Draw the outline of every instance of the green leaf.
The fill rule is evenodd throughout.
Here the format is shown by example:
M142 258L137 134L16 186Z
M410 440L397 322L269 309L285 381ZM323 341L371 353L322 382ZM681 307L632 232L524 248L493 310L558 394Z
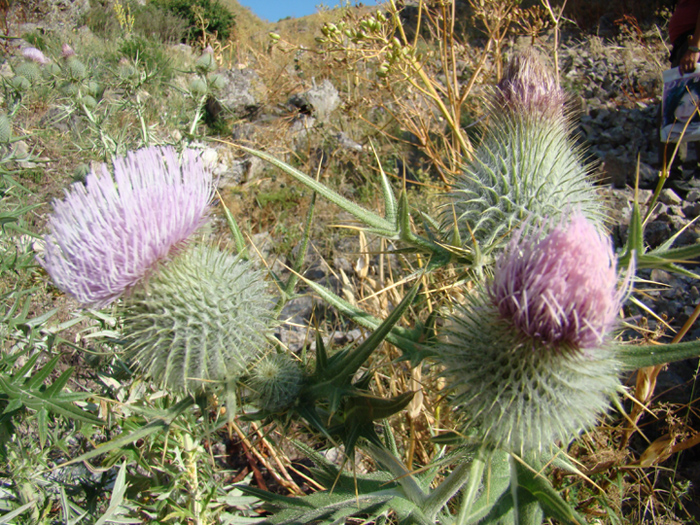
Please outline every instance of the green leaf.
M303 278L305 283L325 301L335 308L343 315L349 318L359 325L372 330L378 329L382 322L368 313L352 305L321 285L312 281ZM431 352L425 347L407 337L409 331L400 327L393 327L391 331L386 335L386 340L401 349L404 353L408 355L413 362L415 357L418 363L425 355L427 355Z
M524 489L536 498L542 508L548 516L554 518L563 523L569 525L586 525L586 521L565 501L544 476L533 471L529 468L521 464L519 461L511 460L512 468L514 468L519 486Z
M60 465L65 466L79 462L88 460L100 455L123 448L140 439L144 439L152 434L168 429L174 420L187 409L195 404L194 397L189 396L172 407L162 416L130 433L124 433L109 441L99 445L94 449L85 453L80 456Z
M247 245L244 237L233 215L225 204L221 198L218 198L224 211L225 217L235 243L237 252L247 259Z
M387 237L395 238L398 234L393 223L362 207L347 199L311 177L267 153L242 146L236 145L241 149L266 161L274 165L306 186L324 197L352 215L366 225L378 231L385 232Z
M416 283L386 319L359 345L354 349L348 352L340 359L328 364L324 379L311 386L312 397L317 397L323 394L329 387L333 389L341 385L348 384L355 373L388 335L396 324L403 316L415 297L418 288Z

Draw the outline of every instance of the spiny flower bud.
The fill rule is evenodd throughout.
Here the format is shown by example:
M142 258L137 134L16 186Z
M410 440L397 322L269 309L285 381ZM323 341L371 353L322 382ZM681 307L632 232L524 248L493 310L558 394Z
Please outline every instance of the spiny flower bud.
M10 81L11 86L18 92L23 92L31 88L31 84L29 80L25 77L21 75L15 75Z
M41 78L41 72L36 62L27 61L29 62L24 62L18 65L15 69L16 74L25 78L31 83L33 84Z
M62 46L62 56L65 60L66 59L72 56L75 56L76 54L75 52L69 44L65 43Z
M38 64L44 65L48 63L48 60L42 52L38 49L34 47L27 47L22 50L22 54L25 59L29 60Z
M297 361L287 354L267 354L251 368L248 385L256 397L256 403L261 409L271 412L275 412L293 403L301 390L303 379L303 373Z
M533 117L544 117L550 119L561 119L564 115L566 95L557 85L553 75L533 49L530 48L515 55L506 67L502 78L496 88L492 105L497 110L497 114L501 114L505 111Z
M580 431L593 425L600 414L605 411L619 384L614 347L607 339L624 296L627 284L618 289L612 246L582 215L575 215L568 224L562 224L545 235L542 229L527 236L522 232L516 235L510 247L496 266L494 280L483 290L471 293L469 304L458 307L441 332L436 353L443 366L451 401L464 424L464 431L476 430L488 445L520 453L548 448L557 440L566 443Z
M214 56L214 52L212 46L207 46L204 50L202 55L198 59L195 64L195 68L200 74L204 74L215 71L219 67Z
M39 261L60 289L72 295L84 305L97 308L108 305L141 280L205 222L213 190L211 173L205 169L197 153L187 149L180 159L174 149L169 147L149 147L114 160L114 175L110 174L106 165L102 165L100 174L93 172L87 176L86 184L74 183L66 193L65 199L54 203L54 211L49 220L44 258Z
M123 314L125 354L139 372L152 378L160 385L171 390L193 392L212 391L227 384L244 373L248 365L259 357L267 345L266 336L272 325L271 307L274 303L268 293L262 275L241 259L212 247L196 246L179 255L164 265L128 298Z
M85 65L75 56L69 56L66 60L66 64L68 69L68 73L73 80L84 80L87 76L87 71Z

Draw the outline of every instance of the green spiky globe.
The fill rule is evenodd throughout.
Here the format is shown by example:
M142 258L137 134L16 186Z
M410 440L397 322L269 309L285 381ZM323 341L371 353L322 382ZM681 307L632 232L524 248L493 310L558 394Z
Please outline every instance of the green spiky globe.
M586 352L562 344L551 345L535 337L527 337L500 316L498 310L483 293L471 295L469 306L460 306L448 320L440 335L441 342L436 348L437 359L443 366L450 402L462 423L463 433L475 433L488 445L521 454L549 449L558 440L565 444L581 431L592 426L600 415L606 411L619 383L618 377L619 365L614 356L614 349L608 345Z
M471 246L474 240L482 251L489 251L502 246L507 241L509 233L525 219L530 219L535 224L548 220L556 222L567 209L578 209L590 220L598 224L602 222L605 211L593 185L588 171L582 161L582 153L573 143L563 122L534 118L524 115L513 115L494 122L471 162L466 166L463 173L455 179L442 210L442 229L447 238L454 238L455 226L464 245Z
M191 392L214 391L242 375L249 364L259 358L267 345L266 337L274 323L270 308L274 304L260 272L254 270L248 262L212 247L195 246L166 263L127 299L123 317L126 355L137 371L151 378L163 387L170 390Z
M29 82L33 84L41 78L41 72L39 67L37 63L29 61L19 64L15 69L15 74L22 77L26 78Z
M84 80L87 76L87 70L85 65L73 54L66 59L66 64L69 75L71 79L76 80Z
M255 403L263 410L275 412L291 404L297 397L301 389L303 381L303 373L297 361L287 354L267 354L251 368L248 384L255 397Z

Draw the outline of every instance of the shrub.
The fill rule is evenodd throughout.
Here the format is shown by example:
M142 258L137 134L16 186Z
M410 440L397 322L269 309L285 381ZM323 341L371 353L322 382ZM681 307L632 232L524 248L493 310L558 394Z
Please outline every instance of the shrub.
M216 34L217 38L222 41L228 39L235 22L235 17L228 9L215 0L157 0L157 5L186 20L189 25L187 32L187 40L192 41L198 39L203 35L202 30L202 21L206 25L206 29L208 33Z

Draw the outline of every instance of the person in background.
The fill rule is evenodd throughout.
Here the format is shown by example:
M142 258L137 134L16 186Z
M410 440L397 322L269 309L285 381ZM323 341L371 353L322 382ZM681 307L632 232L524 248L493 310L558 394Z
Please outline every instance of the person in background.
M672 43L672 50L670 55L671 67L679 67L682 74L693 72L700 56L700 30L695 31L696 28L700 28L700 0L679 0L669 22L669 36Z
M669 38L672 44L672 48L669 58L672 68L678 67L681 74L693 73L700 57L700 0L679 0L669 21ZM687 179L690 172L694 177L698 171L698 161L700 161L700 148L695 141L692 148L695 152L695 160L688 159L688 149L686 143L682 143L678 149L678 157L669 170L671 179ZM668 144L662 143L659 158L662 167L667 166L672 150ZM678 166L682 163L684 168L682 174Z

